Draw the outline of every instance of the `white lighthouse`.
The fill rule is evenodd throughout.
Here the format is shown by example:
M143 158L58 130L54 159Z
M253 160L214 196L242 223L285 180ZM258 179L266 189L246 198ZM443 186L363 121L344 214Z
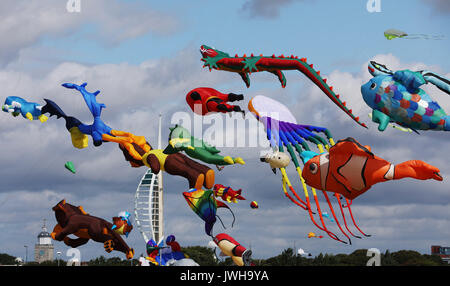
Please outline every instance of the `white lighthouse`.
M38 238L38 242L35 246L35 262L42 263L40 262L47 261L53 261L54 257L54 247L52 243L52 239L50 233L47 231L45 223L45 218L44 220L42 230L38 235L37 238Z

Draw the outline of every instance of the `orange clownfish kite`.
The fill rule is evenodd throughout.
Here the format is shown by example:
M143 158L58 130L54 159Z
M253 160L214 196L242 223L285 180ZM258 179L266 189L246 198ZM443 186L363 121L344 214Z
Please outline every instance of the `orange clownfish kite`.
M439 169L420 160L411 160L395 165L373 154L369 146L363 146L353 138L348 138L339 141L326 152L320 154L310 151L305 151L301 153L303 161L305 165L302 174L306 184L317 189L329 191L341 194L348 199L352 200L367 191L373 185L377 183L405 178L407 177L421 180L434 179L439 181L443 180Z

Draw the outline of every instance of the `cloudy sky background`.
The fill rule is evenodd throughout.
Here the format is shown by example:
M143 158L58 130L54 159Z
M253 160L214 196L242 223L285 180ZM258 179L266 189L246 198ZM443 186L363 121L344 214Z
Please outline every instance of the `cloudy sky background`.
M306 239L307 232L322 233L313 226L306 212L292 204L282 193L279 175L273 175L269 167L259 162L259 155L267 142L262 141L259 147L222 147L222 153L243 157L248 164L227 167L216 175L216 182L242 189L247 200L231 206L237 218L234 228L230 228L231 218L227 210L218 210L227 227L216 224L215 233L224 231L252 250L255 258L266 258L277 254L287 247L301 248L315 255L319 253L348 253L360 248L377 248L382 251L410 249L429 254L431 245L450 246L450 201L448 155L448 134L441 132L421 132L421 136L389 129L380 134L368 118L369 109L362 100L360 86L368 80L367 63L372 59L393 69L429 69L450 78L450 64L447 58L450 37L448 33L450 6L447 0L381 1L381 13L368 13L365 0L346 1L296 0L270 1L262 0L228 1L226 5L210 1L131 1L81 0L81 13L67 13L65 0L9 1L0 2L0 81L3 97L14 95L43 104L43 98L53 99L67 113L87 123L92 120L82 98L77 92L60 87L63 82L88 83L88 91L101 90L98 100L108 106L103 112L103 120L113 128L145 136L151 144L156 145L158 113L163 113L163 138L167 138L174 114L181 112L192 113L185 102L186 92L201 86L213 87L223 92L243 93L246 99L238 104L244 108L253 96L260 94L274 98L289 106L299 123L327 126L337 139L353 137L363 144L370 145L377 155L395 163L413 159L423 160L441 169L444 182L406 179L377 185L353 202L353 211L361 228L373 236L362 240L353 239L353 246L343 245L329 238ZM44 218L50 232L56 222L51 208L63 198L74 205L82 205L88 213L108 220L122 210L133 211L135 189L146 169L130 168L116 144L109 143L97 148L92 145L82 150L73 148L63 121L52 118L43 124L9 116L5 112L0 118L0 180L0 252L23 257L28 246L28 259L33 260L33 249ZM199 49L203 43L232 54L281 54L307 57L370 129L365 130L354 123L299 72L286 72L288 86L283 90L275 76L268 74L251 74L251 86L248 90L238 75L219 71L209 72L201 66ZM182 246L207 245L210 238L204 234L203 222L191 211L181 194L188 187L185 178L164 175L165 221L166 235L174 234ZM220 116L217 122L210 120L203 125L205 132L215 124L237 124L235 138L254 139L263 128L253 129L255 119L249 114L244 122L239 114L232 118ZM394 28L413 34L443 35L444 40L385 40L383 30ZM83 261L101 255L124 257L120 252L104 253L102 245L91 241L80 248ZM126 241L138 255L145 252L145 243L136 228ZM448 111L450 98L432 86L425 86L425 90ZM74 176L64 168L65 161L74 161L78 173ZM54 242L55 249L65 254L68 247L61 242ZM250 209L249 203L255 199L261 207L257 210Z

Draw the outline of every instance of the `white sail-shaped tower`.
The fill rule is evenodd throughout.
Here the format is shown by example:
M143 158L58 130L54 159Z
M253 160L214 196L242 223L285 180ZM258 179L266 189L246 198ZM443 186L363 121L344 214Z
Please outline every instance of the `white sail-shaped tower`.
M163 211L163 181L162 170L157 175L152 173L151 169L148 169L140 181L135 194L135 220L137 227L141 233L146 243L152 238L157 243L164 238ZM161 149L161 113L159 117L158 144L158 149Z

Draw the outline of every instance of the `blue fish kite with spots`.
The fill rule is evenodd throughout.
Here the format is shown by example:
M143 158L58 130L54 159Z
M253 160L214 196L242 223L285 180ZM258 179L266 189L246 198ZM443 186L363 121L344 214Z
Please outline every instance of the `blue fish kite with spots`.
M426 84L431 83L445 93L450 94L450 80L429 71L418 71L404 70L393 72L383 65L372 61L369 64L368 69L373 78L361 87L361 91L364 101L373 109L372 114L372 121L379 124L378 130L383 132L391 121L403 127L411 129L417 133L417 130L423 130L450 131L450 118L437 102L433 100L426 92L418 87Z

